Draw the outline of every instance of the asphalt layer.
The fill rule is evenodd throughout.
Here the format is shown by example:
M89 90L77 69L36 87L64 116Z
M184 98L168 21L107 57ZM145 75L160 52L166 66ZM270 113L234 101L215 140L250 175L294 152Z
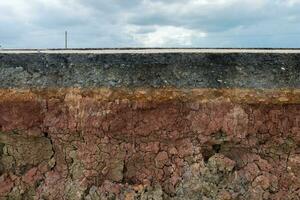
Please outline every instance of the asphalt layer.
M65 50L63 49L35 50L26 49L24 50L0 50L0 88L67 88L71 87L88 88L97 88L101 87L118 88L163 88L167 87L174 88L240 88L263 89L300 89L300 49L69 49Z

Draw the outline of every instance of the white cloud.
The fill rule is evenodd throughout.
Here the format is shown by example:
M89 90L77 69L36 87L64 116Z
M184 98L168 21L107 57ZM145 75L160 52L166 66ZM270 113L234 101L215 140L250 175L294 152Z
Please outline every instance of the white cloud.
M171 47L182 46L188 46L192 45L193 40L200 38L206 37L206 33L199 31L187 29L182 27L166 26L155 26L150 28L154 29L154 30L150 32L142 33L141 32L138 27L132 27L127 30L127 33L132 36L135 41L139 44L145 47L163 47L167 46Z
M287 5L291 6L295 6L296 4L300 4L300 0L286 0L287 4Z

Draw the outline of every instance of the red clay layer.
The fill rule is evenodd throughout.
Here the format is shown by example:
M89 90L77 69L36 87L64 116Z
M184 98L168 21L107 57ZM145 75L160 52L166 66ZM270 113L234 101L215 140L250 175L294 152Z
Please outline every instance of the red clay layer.
M1 90L0 96L0 197L6 198L59 199L107 199L112 198L127 199L142 198L167 199L296 199L300 197L300 147L300 93L296 90L266 91L240 90L176 90L172 89L156 90L111 90L107 89L89 90L70 89L70 90L21 91L11 90Z

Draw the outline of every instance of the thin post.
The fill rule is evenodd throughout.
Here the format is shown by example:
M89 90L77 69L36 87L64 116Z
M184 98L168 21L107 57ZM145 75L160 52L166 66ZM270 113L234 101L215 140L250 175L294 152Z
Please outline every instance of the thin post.
M66 30L65 32L65 47L67 50L68 46L68 34Z

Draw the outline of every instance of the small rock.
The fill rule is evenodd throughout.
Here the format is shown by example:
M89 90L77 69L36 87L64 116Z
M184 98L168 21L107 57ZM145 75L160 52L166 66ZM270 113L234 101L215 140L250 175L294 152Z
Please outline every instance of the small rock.
M161 168L166 164L168 160L168 156L167 152L163 151L164 152L159 152L155 159L155 163L156 167Z
M252 184L253 187L259 187L259 186L263 188L265 190L269 188L270 186L270 182L269 178L263 175L259 175L261 176L256 177Z

